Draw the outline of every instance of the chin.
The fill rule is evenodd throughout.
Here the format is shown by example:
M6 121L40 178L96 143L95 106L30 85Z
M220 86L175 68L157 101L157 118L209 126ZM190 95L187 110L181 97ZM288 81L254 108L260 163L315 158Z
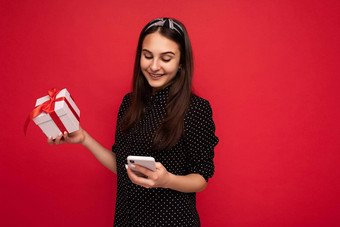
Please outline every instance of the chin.
M148 84L153 88L157 88L155 89L160 88L161 88L165 86L166 83L162 82L148 81Z

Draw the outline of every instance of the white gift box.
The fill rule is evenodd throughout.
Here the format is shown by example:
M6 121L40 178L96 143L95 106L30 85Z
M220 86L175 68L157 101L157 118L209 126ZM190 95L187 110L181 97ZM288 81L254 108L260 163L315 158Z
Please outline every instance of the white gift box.
M60 121L56 123L48 113L43 112L36 116L33 120L42 130L47 137L52 136L54 140L60 133L61 129L57 126L61 124L69 133L79 130L79 123L80 111L74 102L69 93L66 89L62 89L55 98L57 99L63 97L67 100L56 101L54 110ZM41 98L37 99L36 103L36 107L51 99L48 95Z

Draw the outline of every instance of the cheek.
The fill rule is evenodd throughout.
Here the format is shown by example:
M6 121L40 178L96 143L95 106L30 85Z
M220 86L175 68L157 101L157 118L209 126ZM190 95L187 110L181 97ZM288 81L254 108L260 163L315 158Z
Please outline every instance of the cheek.
M142 70L145 70L148 66L147 61L145 61L142 57L140 61L140 66Z
M175 63L176 64L172 64L167 67L167 69L168 73L172 74L176 74L178 70L179 66L179 64Z

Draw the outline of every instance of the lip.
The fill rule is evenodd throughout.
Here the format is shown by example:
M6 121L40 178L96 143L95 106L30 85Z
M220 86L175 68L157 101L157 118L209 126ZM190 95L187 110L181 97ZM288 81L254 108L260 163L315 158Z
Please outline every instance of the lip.
M159 74L149 73L149 74L152 79L157 80L163 77L165 74Z

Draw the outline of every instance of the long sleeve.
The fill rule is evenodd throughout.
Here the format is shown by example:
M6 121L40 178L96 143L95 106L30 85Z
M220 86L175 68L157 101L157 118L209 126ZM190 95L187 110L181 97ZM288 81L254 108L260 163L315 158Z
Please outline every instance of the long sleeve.
M191 103L186 116L185 121L185 133L184 138L186 147L190 161L190 173L197 173L203 176L206 181L213 176L214 172L214 164L213 160L214 156L214 148L217 144L219 140L215 133L215 125L213 121L212 114L212 110L210 105L208 101L198 97L194 96Z

